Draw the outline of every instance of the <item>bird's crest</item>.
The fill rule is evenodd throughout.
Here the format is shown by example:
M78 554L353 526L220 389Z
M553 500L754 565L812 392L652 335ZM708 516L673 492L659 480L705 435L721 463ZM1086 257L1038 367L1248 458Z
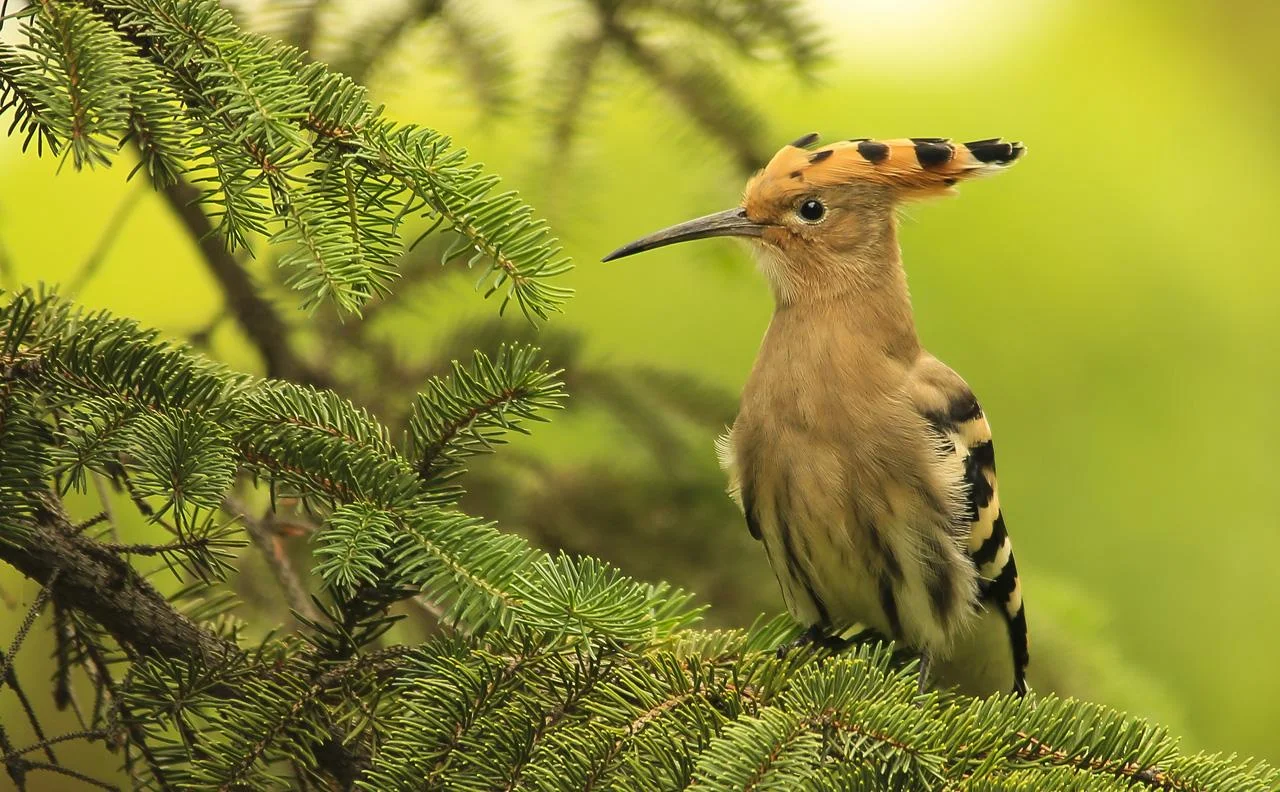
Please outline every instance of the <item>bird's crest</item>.
M765 200L804 192L812 189L860 183L879 184L890 188L900 198L917 198L948 194L958 181L994 172L1013 164L1025 151L1023 144L994 138L956 144L945 138L912 138L885 140L857 139L837 142L810 150L819 137L813 132L782 148L748 185L748 194L758 191Z

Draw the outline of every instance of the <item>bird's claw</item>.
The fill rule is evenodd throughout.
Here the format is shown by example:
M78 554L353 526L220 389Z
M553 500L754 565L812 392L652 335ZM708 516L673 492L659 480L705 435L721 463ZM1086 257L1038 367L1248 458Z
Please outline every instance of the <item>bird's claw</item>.
M794 649L810 646L825 649L834 654L848 648L854 641L842 638L838 635L829 634L817 624L810 626L806 631L792 641L779 647L777 651L777 657L782 660Z

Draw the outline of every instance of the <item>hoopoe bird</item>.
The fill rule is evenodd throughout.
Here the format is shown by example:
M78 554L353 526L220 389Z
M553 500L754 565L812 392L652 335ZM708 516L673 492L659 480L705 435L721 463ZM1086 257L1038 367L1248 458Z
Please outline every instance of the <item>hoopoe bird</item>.
M1000 504L990 426L972 391L962 378L923 348L917 336L897 235L897 206L907 200L952 193L956 182L1005 168L1025 153L1020 143L991 139L959 144L940 138L841 141L815 149L817 133L785 146L748 183L740 206L658 231L609 253L605 262L682 241L723 235L749 239L775 298L775 310L743 392L738 417L717 448L752 537L762 542L791 616L809 629L799 642L838 647L853 628L867 627L920 653L920 690L929 681L973 695L1026 691L1028 639L1020 582Z

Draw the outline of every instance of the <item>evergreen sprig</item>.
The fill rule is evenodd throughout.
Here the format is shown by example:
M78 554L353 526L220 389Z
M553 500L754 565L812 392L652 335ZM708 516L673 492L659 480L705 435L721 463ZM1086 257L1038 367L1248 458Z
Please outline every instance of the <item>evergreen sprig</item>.
M369 103L362 88L318 63L307 63L298 49L240 30L230 12L213 0L106 0L99 2L45 0L23 16L27 45L0 47L0 112L13 112L13 128L56 152L66 147L77 167L111 164L123 142L135 143L140 163L159 185L169 184L186 174L203 187L203 200L231 249L247 248L264 236L286 251L279 261L310 304L329 299L342 309L355 312L374 295L385 293L395 276L403 221L418 214L456 238L443 259L482 268L485 295L501 292L503 308L512 300L530 318L544 318L561 304L570 291L547 282L571 267L547 227L513 191L498 191L498 181L436 130L395 125Z
M535 347L501 345L494 360L477 350L469 367L454 361L450 378L432 377L416 399L409 423L410 455L422 480L434 484L446 482L461 473L467 456L493 451L494 445L504 442L503 435L511 431L528 434L523 422L547 420L539 412L559 407L565 395L562 385L546 362L538 357Z

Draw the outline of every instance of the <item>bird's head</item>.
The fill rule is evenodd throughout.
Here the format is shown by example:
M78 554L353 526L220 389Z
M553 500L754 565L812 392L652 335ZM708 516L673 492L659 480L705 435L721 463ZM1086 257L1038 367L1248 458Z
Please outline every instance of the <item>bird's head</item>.
M916 138L884 141L864 140L841 141L812 150L818 134L810 134L782 148L763 169L749 180L740 206L660 230L624 246L604 257L605 262L674 243L715 236L736 236L751 239L760 255L761 265L780 301L790 302L799 295L828 293L874 282L888 266L896 267L895 208L901 201L949 193L959 180L981 175L1011 165L1026 149L1019 143L993 139L957 144L941 138Z

